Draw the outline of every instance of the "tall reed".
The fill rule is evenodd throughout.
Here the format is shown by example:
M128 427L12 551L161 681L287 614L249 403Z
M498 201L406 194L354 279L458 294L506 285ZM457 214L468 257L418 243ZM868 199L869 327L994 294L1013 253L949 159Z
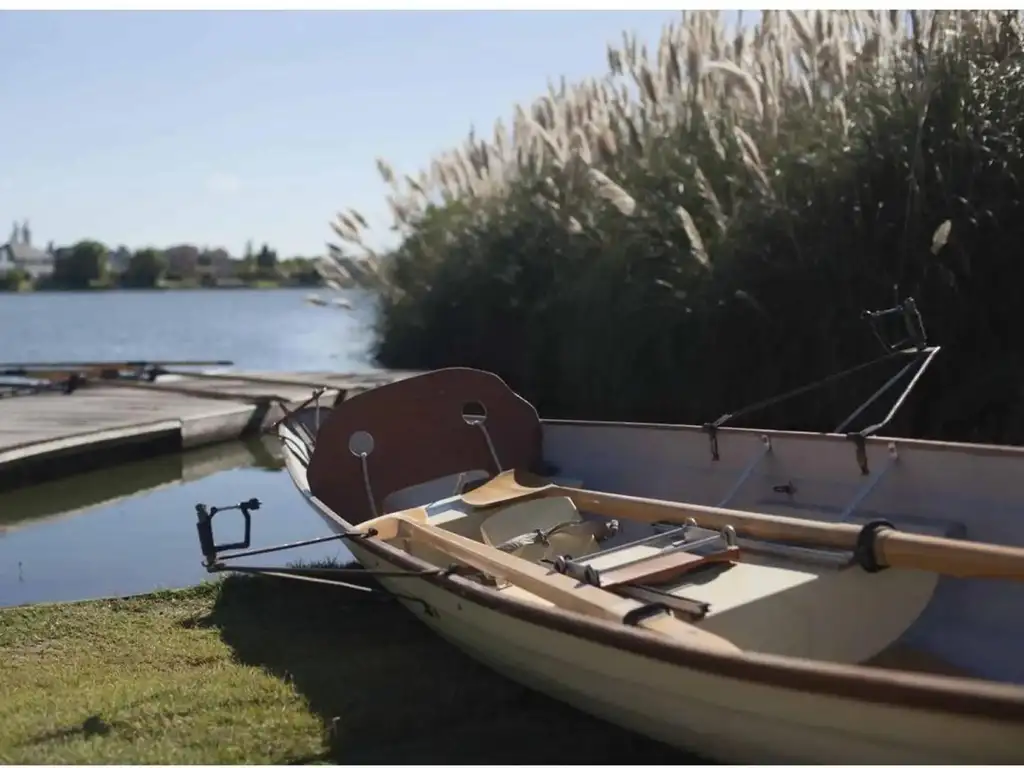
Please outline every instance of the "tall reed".
M412 177L378 161L402 244L390 254L373 254L361 244L365 223L355 210L339 215L333 226L349 250L339 257L359 281L381 291L377 359L396 368L467 364L495 370L552 416L700 421L861 360L875 351L859 312L914 295L946 359L900 429L930 436L1014 441L1024 437L1024 401L1017 393L1024 331L1014 293L1024 277L1014 250L1024 234L1017 181L1024 173L1021 100L1024 92L1016 16L982 11L770 11L753 26L727 26L718 12L689 12L665 29L654 50L629 35L608 50L608 74L578 83L560 83L485 139L474 135ZM759 424L827 429L830 416L858 391L842 390L764 415Z

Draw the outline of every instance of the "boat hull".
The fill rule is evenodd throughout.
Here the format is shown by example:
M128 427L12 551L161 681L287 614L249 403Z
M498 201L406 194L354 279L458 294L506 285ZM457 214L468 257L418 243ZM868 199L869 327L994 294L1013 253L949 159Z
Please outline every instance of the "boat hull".
M459 588L458 579L381 578L381 584L434 632L490 668L522 684L617 725L709 759L736 763L987 764L1020 763L1024 758L1024 726L1018 686L958 681L956 695L950 678L906 672L884 671L749 653L751 675L735 672L744 663L679 662L686 654L655 653L656 639L623 643L623 629L580 617L558 619L559 609L521 606L491 590ZM696 430L629 425L575 425L545 424L545 455L561 472L580 478L587 486L628 492L640 486L652 496L715 502L728 494L737 507L770 510L764 495L793 512L804 497L811 509L846 504L866 483L849 442L838 439L774 434L771 460L751 474L743 470L760 444L758 433L732 432L719 435L721 459L709 460L707 437ZM924 508L941 511L942 523L964 524L963 511L970 508L975 515L965 527L989 539L993 508L937 504L947 467L922 481L918 455L940 450L904 443L898 465L860 502L855 516L895 508L902 523ZM423 571L423 564L387 544L370 539L346 544L358 561L368 569ZM294 440L285 440L289 473L308 503L336 533L352 532L348 521L310 495L301 451ZM799 448L809 442L808 462L818 475L789 462L789 447ZM868 445L872 469L884 465L885 443ZM977 598L1001 596L971 582ZM756 670L773 666L772 683ZM788 482L797 494L777 494ZM1021 584L1005 588L1018 595Z
M469 601L422 579L384 579L383 586L403 601L407 608L433 631L485 665L514 680L600 718L668 744L721 762L740 763L938 764L1019 762L1024 754L1024 731L1020 724L931 712L790 690L711 675L547 628ZM353 542L351 552L367 568L388 568L394 566Z
M381 577L379 582L433 632L496 672L587 713L672 746L721 763L788 764L992 764L1019 763L1024 757L1024 728L1017 722L945 713L783 688L710 674L553 629L469 600L427 580ZM393 569L396 565L356 540L346 544L356 559L367 569ZM337 534L352 529L321 506L306 492L306 501Z

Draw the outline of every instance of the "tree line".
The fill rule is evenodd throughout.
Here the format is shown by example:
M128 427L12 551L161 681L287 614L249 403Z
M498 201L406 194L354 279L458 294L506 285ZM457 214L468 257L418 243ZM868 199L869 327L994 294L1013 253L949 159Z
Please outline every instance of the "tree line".
M32 287L39 289L83 290L93 288L154 288L184 283L199 287L216 285L226 277L243 283L316 285L323 281L314 267L315 260L299 257L281 260L276 250L265 244L254 250L250 242L242 259L226 261L226 251L206 251L193 246L177 246L167 249L144 247L132 252L126 266L119 271L111 268L111 249L99 241L84 239L68 247L56 249L52 274L35 281ZM21 270L16 269L0 276L0 290L17 290L32 282L31 278ZM186 253L186 260L195 267L185 270L176 266L172 257L175 251ZM217 261L230 266L230 275L221 274ZM117 250L122 253L128 250L123 247Z

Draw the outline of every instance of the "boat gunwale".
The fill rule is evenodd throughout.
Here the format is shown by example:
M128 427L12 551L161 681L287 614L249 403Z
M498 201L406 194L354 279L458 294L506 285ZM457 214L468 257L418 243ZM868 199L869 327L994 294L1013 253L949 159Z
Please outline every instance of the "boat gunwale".
M882 446L890 443L925 450L958 451L972 455L988 456L993 455L1019 458L1024 457L1024 446L983 443L969 443L896 437L875 434L863 438L867 444ZM589 428L600 427L687 432L707 435L707 430L700 425L644 422L558 419L540 418L542 426L565 426ZM791 430L760 429L748 427L717 427L714 432L719 436L731 434L757 436L765 435L769 437L810 439L851 443L851 437L857 433L818 432Z
M1024 685L917 672L856 666L748 651L733 654L701 648L609 620L582 615L558 607L524 602L458 575L439 575L435 566L386 542L371 537L348 541L348 546L359 547L394 566L418 573L436 587L488 609L537 626L705 674L794 691L932 712L1014 722L1024 722ZM292 460L285 463L290 477L309 503L348 533L357 528L301 485L294 472L304 471L292 441L282 433L295 434L285 422L277 428L285 450ZM619 422L582 422L589 425L646 426ZM764 435L764 430L743 430Z

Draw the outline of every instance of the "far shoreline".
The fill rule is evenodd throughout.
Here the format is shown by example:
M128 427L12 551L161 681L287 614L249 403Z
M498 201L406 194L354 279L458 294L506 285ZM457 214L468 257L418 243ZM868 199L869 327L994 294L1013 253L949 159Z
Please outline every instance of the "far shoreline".
M243 285L173 285L151 286L101 286L86 288L77 287L73 288L45 287L5 291L0 289L0 296L47 294L73 294L134 293L208 291L265 291L288 290L293 291L306 290L310 292L322 291L337 292L356 289L352 288L335 288L324 285L283 284L267 285L241 284Z

